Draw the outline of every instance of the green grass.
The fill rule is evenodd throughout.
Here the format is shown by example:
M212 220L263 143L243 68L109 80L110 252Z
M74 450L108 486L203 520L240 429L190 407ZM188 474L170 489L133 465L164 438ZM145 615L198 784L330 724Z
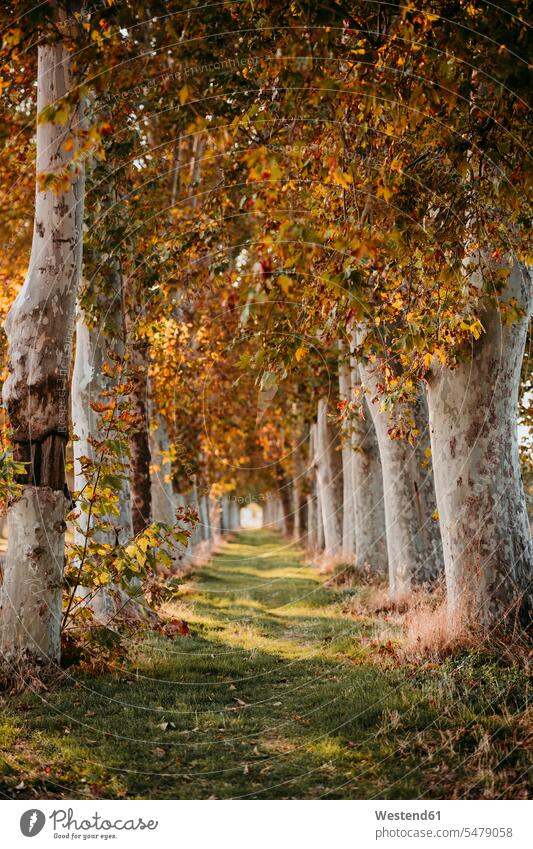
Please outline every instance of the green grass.
M345 614L342 595L325 586L324 577L304 562L302 553L266 530L242 533L195 576L174 614L188 619L192 637L171 640L153 635L131 651L131 665L120 674L88 678L73 674L50 691L9 696L0 705L0 740L5 759L0 774L0 793L13 798L378 798L523 797L527 794L526 771L528 765L525 673L517 667L502 667L496 659L469 654L437 666L413 668L395 666L393 659L381 659L367 647L377 623Z

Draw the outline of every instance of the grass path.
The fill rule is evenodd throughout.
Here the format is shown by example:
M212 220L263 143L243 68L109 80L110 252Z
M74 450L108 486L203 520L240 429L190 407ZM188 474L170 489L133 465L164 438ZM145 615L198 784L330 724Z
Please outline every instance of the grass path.
M134 651L131 668L116 676L67 679L50 692L29 693L3 700L0 713L0 745L6 756L0 775L0 793L12 797L239 798L402 798L498 795L524 796L526 760L522 679L512 669L480 689L475 683L480 675L487 677L487 661L472 657L422 673L375 662L365 645L376 623L347 615L341 596L324 585L324 578L304 562L300 550L285 546L277 536L267 531L243 532L196 575L185 592L181 613L189 623L192 637L169 640L153 635Z

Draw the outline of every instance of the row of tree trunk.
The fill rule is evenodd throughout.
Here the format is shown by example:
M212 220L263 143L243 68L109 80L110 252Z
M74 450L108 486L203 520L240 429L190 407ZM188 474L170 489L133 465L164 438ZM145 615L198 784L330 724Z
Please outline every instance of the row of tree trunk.
M308 471L294 473L292 512L299 522L289 520L282 491L273 494L264 521L309 547L360 572L388 575L390 594L397 598L420 586L431 587L444 576L450 615L459 623L469 619L489 628L532 623L533 547L519 463L517 418L520 372L532 303L531 274L521 265L514 263L503 299L520 304L523 314L511 327L503 323L500 308L488 309L482 317L485 333L453 370L435 363L426 387L422 386L412 411L416 436L413 442L389 437L396 423L395 410L385 406L378 390L379 362L370 364L355 356L356 345L364 339L364 328L353 333L349 343L339 343L339 398L318 400L316 421L310 426ZM338 421L338 401L349 402L359 398L360 413ZM302 481L307 490L302 517Z

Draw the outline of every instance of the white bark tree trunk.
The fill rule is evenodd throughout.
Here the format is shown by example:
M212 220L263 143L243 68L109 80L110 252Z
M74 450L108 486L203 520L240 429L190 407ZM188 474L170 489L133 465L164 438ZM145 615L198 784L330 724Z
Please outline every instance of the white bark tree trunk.
M338 446L338 438L328 420L328 407L326 399L320 399L318 403L316 438L317 443L316 458L316 464L318 488L318 499L324 533L324 550L326 554L334 556L340 553L342 544L342 470L340 453L336 450Z
M317 423L310 425L309 453L310 473L311 480L310 482L311 492L308 502L309 530L308 538L310 547L312 551L322 551L324 548L324 532L322 520L322 515L319 498L319 488L317 472Z
M221 507L222 511L222 529L225 533L230 530L230 503L228 494L222 497L222 503ZM231 498L236 497L232 495Z
M72 408L73 428L77 438L73 444L75 489L80 491L87 481L81 471L80 459L84 456L96 460L95 450L91 440L101 438L101 433L98 427L99 416L91 407L91 402L104 402L108 400L102 393L110 390L116 381L104 373L103 366L107 359L107 351L111 345L111 341L100 328L87 326L83 314L79 314L76 326L76 351L72 385ZM114 528L108 532L99 531L99 540L112 544L125 544L133 535L131 512L131 504L128 481L124 480L119 495L120 517L104 517ZM79 533L76 542L83 543L83 537ZM127 466L127 457L123 461Z
M200 511L200 501L198 495L198 487L196 481L193 484L191 492L185 499L186 503L191 505L195 509L199 516L199 520L196 524L190 539L191 547L193 550L203 541L202 522Z
M221 505L218 498L213 498L210 494L207 499L208 507L209 527L210 539L213 545L218 545L221 537Z
M503 299L515 298L524 311L523 317L509 327L502 325L500 312L492 308L480 317L486 332L473 345L471 356L465 359L454 369L436 368L429 383L428 396L431 439L437 498L443 543L449 608L453 614L465 614L486 626L495 626L518 617L524 625L530 624L533 610L533 547L521 477L518 448L517 419L519 383L529 317L532 311L531 277L527 270L515 263Z
M150 433L150 450L152 462L151 473L152 499L152 516L154 521L161 522L171 526L176 525L176 509L177 505L172 480L172 464L169 456L170 448L169 438L166 423L158 414L154 412L156 427Z
M66 125L45 121L37 123L37 181L33 238L29 269L22 289L8 313L5 325L8 342L8 377L4 386L3 396L14 436L16 458L30 464L23 495L8 507L8 529L9 541L1 603L2 631L0 641L2 653L9 656L27 653L47 661L59 661L66 502L65 496L65 448L69 426L69 384L76 297L81 271L84 192L84 169L81 163L67 188L54 192L50 185L45 189L39 178L53 172L60 179L71 162L76 149L65 150L65 142L79 126L81 115L79 111ZM63 45L59 42L38 47L37 111L39 115L69 92L69 57Z
M98 415L91 407L91 402L105 402L109 400L101 394L110 389L116 381L106 375L103 368L111 341L98 326L89 327L80 311L76 325L76 350L72 386L72 415L74 432L77 438L73 443L74 465L74 490L81 491L88 481L82 471L81 458L86 457L97 460L92 438L97 441L102 435L98 427ZM129 482L125 479L118 495L120 515L99 517L111 526L108 531L99 529L96 538L101 542L112 545L124 544L133 537ZM94 594L83 587L83 575L79 595L89 595L90 606L101 621L105 621L115 614L117 587L102 587ZM75 543L83 546L88 525L88 515L82 514L78 521L80 528L75 531ZM93 516L92 525L96 522Z
M293 502L292 509L294 517L294 524L293 535L294 541L305 545L307 533L307 504L306 485L306 471L304 462L296 447L294 450L294 476L292 482L292 490Z
M356 542L355 531L354 471L354 453L351 438L349 422L343 429L342 438L343 501L342 514L342 554L348 564L354 563ZM350 402L352 397L352 389L350 367L346 360L345 347L339 339L340 358L339 363L339 394L342 401Z
M352 477L356 550L355 566L358 571L369 571L374 574L386 574L388 561L382 471L378 445L374 426L366 397L363 397L362 404L365 418L357 417L350 421L350 434L353 453L352 460ZM352 398L361 384L358 362L351 356L350 366Z
M230 527L231 531L235 531L239 530L240 526L240 509L237 501L233 500L230 504Z
M420 434L414 447L405 441L389 439L389 430L394 424L394 414L389 411L380 411L376 369L360 364L360 373L362 384L369 392L369 406L378 441L382 470L390 588L393 595L409 592L413 584L432 583L442 571L442 548L438 523L433 516L436 510L436 502L432 471L425 455L425 448L429 446L427 416L425 400L421 395L413 416Z
M211 542L210 513L210 506L206 495L202 495L199 500L199 512L200 516L202 540L207 542Z

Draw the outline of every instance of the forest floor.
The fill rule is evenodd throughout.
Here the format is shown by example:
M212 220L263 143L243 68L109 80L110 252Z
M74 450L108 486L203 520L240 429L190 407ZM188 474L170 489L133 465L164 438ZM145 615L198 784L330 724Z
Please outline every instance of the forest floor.
M527 680L523 666L507 665L480 652L468 652L440 663L407 664L399 662L387 641L376 649L382 622L350 614L346 591L328 585L328 577L306 563L300 549L285 544L279 536L265 530L240 533L190 579L172 615L188 620L191 636L172 639L151 635L131 651L131 665L119 674L92 677L69 674L47 691L11 695L0 702L0 749L5 753L0 770L0 795L12 798L416 798L490 797L523 798L527 796L528 741Z

